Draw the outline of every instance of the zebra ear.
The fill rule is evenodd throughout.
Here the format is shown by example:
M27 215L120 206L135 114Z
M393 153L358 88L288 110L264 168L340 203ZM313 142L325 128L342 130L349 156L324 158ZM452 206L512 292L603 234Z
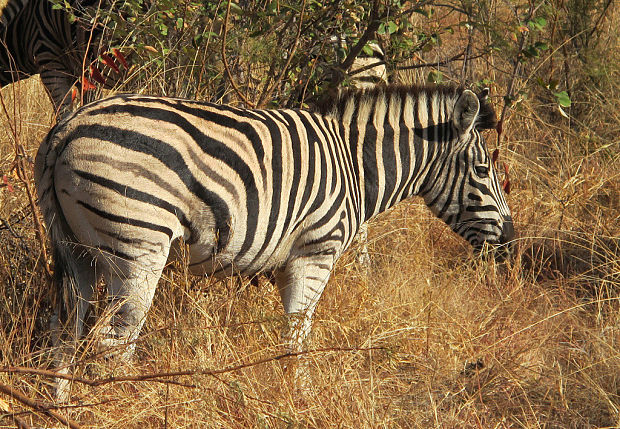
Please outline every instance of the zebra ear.
M458 131L462 134L469 132L474 125L480 109L480 103L477 95L469 90L464 90L457 100L454 108L453 119L454 124Z

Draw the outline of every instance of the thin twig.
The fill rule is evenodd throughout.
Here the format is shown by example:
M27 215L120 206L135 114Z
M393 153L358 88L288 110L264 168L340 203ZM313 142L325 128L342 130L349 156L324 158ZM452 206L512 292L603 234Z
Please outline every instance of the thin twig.
M330 84L332 88L337 88L342 82L344 78L343 70L348 70L353 64L355 60L359 55L364 47L379 28L381 21L385 14L380 14L379 7L379 1L375 0L370 14L368 25L366 29L356 44L351 49L346 57L338 66L339 72L332 76Z
M227 78L228 78L234 91L241 100L249 107L254 108L255 104L249 101L242 93L237 86L234 80L227 60L226 53L226 45L228 29L228 23L230 11L231 4L230 0L227 5L227 8L223 25L222 34L222 39L221 50L222 60Z
M405 70L421 68L426 67L436 67L446 65L452 62L460 60L465 55L465 51L455 55L445 60L428 63L421 63L410 65L404 66L400 66L396 67L396 70ZM468 60L473 60L485 56L489 52L483 52L476 55L467 57Z
M82 61L81 81L82 85L80 93L80 103L84 106L84 94L83 85L85 78L86 68L86 64L88 57L89 50L91 47L91 45L95 28L98 23L99 13L101 9L101 5L103 0L99 0L95 15L92 20L92 24L89 32L89 36L88 40ZM55 113L58 115L59 111Z
M588 41L598 29L599 24L600 24L607 13L608 10L613 0L608 0L602 11L600 15L593 26L587 37Z
M127 382L138 382L149 381L174 384L186 387L196 387L172 380L163 380L172 377L203 375L212 376L237 371L243 369L260 365L265 363L272 362L294 357L331 352L346 352L350 351L354 352L376 350L384 350L387 348L378 346L363 348L354 347L338 348L321 348L297 352L289 352L278 355L236 365L220 369L197 369L178 371L171 371L131 376L108 377L97 379L88 379L79 377L69 374L65 374L43 369L13 366L0 367L0 373L13 373L39 375L47 377L64 379L93 387L99 386L112 383Z
M523 54L523 50L529 34L529 31L522 31L521 33L517 55L508 87L504 99L504 103L497 126L497 147L500 147L503 130L503 126L506 119L507 111L510 106L516 80L518 74L521 66L521 62L520 60ZM533 16L535 9L534 4L530 2L530 7L527 15L525 19L525 22L529 21Z
M33 399L26 396L9 386L0 383L0 392L35 410L43 413L55 419L72 429L81 429L80 425L66 418L52 410L47 406Z
M18 429L30 429L31 427L19 417L20 412L13 412L9 406L4 400L0 399L0 410L6 413L8 413L1 417L12 419L16 425Z
M52 273L50 268L47 263L46 238L38 211L36 209L36 199L32 190L30 180L27 173L30 169L26 165L25 161L26 157L26 151L22 144L19 143L19 134L17 130L16 124L11 121L4 98L0 92L0 103L8 122L11 133L13 137L16 171L19 179L24 184L30 207L31 207L33 218L35 225L35 233L40 244L44 268L47 275L51 277ZM13 120L15 121L15 108L16 102L13 102L14 112Z
M303 0L301 7L301 10L299 18L299 22L295 39L291 48L288 53L286 65L282 69L278 77L273 84L267 91L263 93L259 99L258 106L260 107L265 101L269 99L271 95L279 83L280 83L288 69L299 44L303 22L304 14L305 10L306 0Z

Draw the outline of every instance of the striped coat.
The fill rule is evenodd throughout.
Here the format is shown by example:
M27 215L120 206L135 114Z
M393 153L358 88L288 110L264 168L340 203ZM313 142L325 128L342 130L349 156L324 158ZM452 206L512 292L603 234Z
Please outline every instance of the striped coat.
M88 303L98 274L104 275L114 312L108 332L108 344L133 341L139 333L173 242L182 238L189 246L191 272L222 277L234 272L251 275L267 269L274 272L286 314L293 316L286 340L291 349L299 350L310 329L311 317L335 263L365 221L411 195L421 195L434 213L477 248L486 243L508 243L512 238L512 220L479 129L493 127L496 117L485 96L451 87L390 88L342 93L339 99L315 112L295 110L247 110L186 100L129 95L121 95L86 106L56 126L42 144L36 157L35 174L40 204L51 235L62 294L57 313L60 326L76 321L68 337L80 337ZM60 362L72 351L61 349Z
M0 18L0 85L5 86L26 78L39 74L57 113L65 114L70 111L72 100L72 88L81 81L83 89L89 89L93 86L88 77L104 84L105 80L99 69L93 62L97 59L99 39L101 35L101 28L90 29L89 25L79 20L71 21L69 13L62 8L55 8L51 0L7 0L1 11ZM84 13L86 8L99 5L95 0L71 0L68 4L74 9L76 14ZM119 66L114 64L114 59L104 55L110 68L104 68L104 74L111 70L119 73ZM88 76L82 82L82 71L85 64ZM118 58L119 62L126 66L125 58Z

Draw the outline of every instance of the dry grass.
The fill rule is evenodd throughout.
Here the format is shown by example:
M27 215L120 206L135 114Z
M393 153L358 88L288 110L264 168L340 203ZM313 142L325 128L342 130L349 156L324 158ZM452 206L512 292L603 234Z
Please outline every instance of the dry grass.
M184 385L148 381L107 383L94 387L74 383L71 407L59 412L87 427L223 427L308 427L575 428L620 426L620 152L619 87L616 82L603 97L594 89L581 95L582 123L572 124L556 115L535 99L522 105L508 126L505 159L510 165L513 190L509 197L519 238L515 258L509 265L497 265L473 259L470 248L414 199L375 219L370 228L372 268L365 273L351 251L340 260L315 316L312 347L329 349L306 356L311 368L311 383L302 390L283 372L283 362L275 360L216 375L198 374L170 378ZM181 263L165 273L140 341L135 362L122 366L103 360L86 347L78 375L88 379L191 370L202 371L223 369L280 355L283 313L275 287L264 278L256 288L244 278L218 282L188 277ZM15 192L0 188L0 262L0 366L50 367L47 325L49 317L48 281L37 262L41 256L23 185L9 174ZM15 113L2 116L20 127L19 141L32 157L51 123L50 106L37 80L22 83ZM46 404L51 400L50 380L44 377L2 372L0 382ZM10 414L33 426L57 424L47 417L0 393L0 427L15 425ZM4 130L0 145L0 174L8 173L14 156L12 135ZM3 90L5 104L13 111L11 88ZM384 349L342 352L343 347Z

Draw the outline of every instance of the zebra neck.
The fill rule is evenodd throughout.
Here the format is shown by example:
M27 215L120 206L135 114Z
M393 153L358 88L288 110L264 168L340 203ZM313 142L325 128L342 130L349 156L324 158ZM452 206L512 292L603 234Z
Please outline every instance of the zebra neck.
M365 96L353 97L343 105L342 118L356 168L360 195L360 218L365 221L384 211L404 199L412 195L423 195L427 189L436 179L439 161L449 152L452 129L446 113L451 111L455 98L449 94L422 90L414 93L371 91Z

